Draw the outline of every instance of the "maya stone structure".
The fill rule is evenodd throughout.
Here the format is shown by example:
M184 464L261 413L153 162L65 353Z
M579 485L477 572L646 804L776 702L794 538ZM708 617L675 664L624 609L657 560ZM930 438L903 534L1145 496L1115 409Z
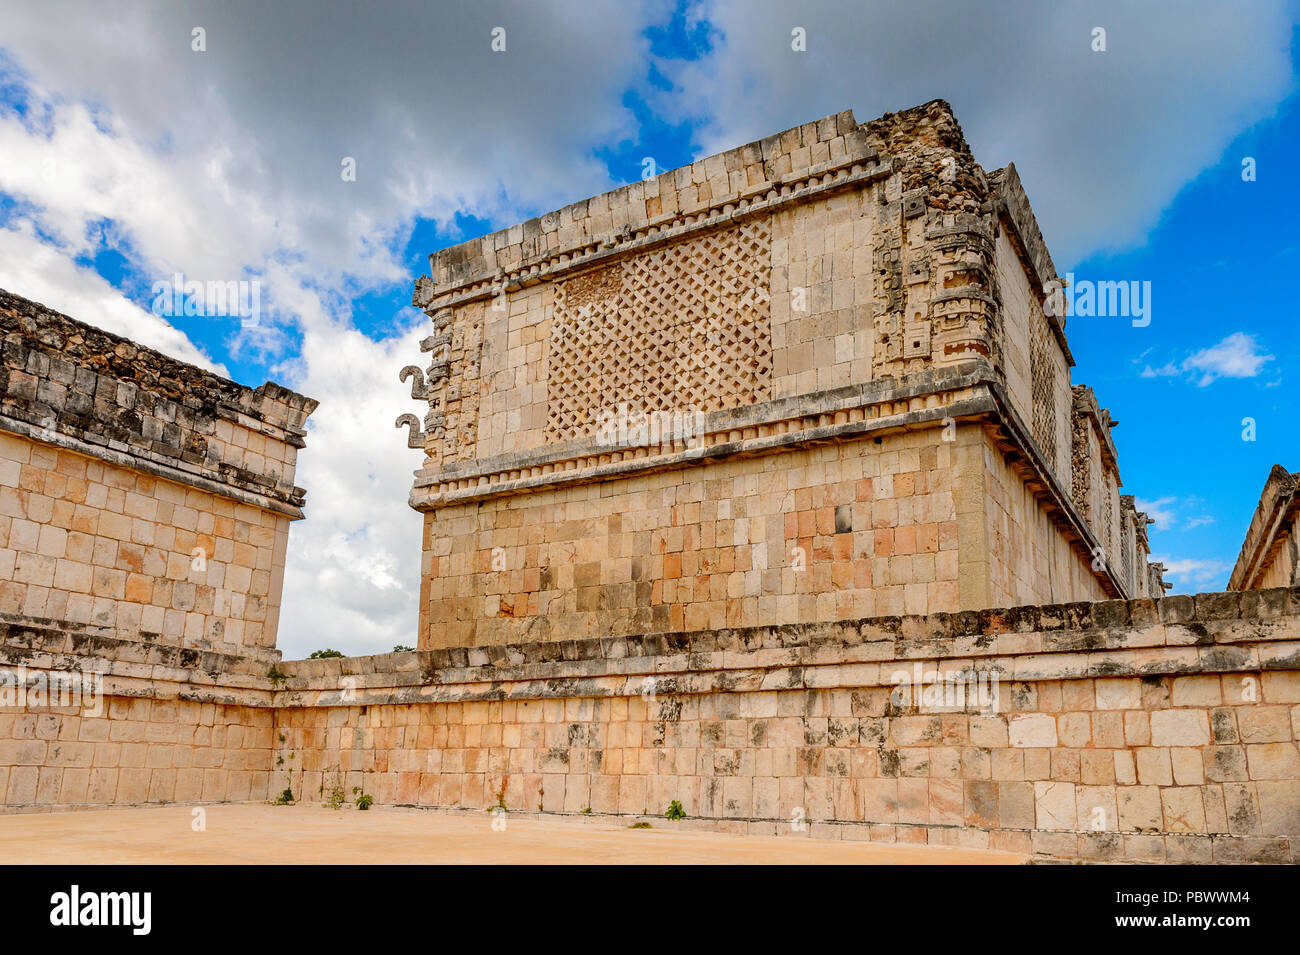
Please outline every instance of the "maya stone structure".
M429 648L953 611L1006 605L1143 596L1164 591L1147 558L1145 519L1123 495L1109 417L1088 388L1072 384L1063 321L1043 305L1058 278L1014 167L986 173L976 163L947 104L940 101L861 125L845 111L439 252L414 292L435 330L422 344L433 364L402 369L428 414L401 418L425 456L410 502L426 514L419 647Z
M1280 465L1275 465L1270 473L1228 584L1230 589L1242 590L1300 585L1300 473L1290 473Z
M217 788L188 788L172 774L155 779L149 741L178 740L176 699L154 712L165 725L146 732L101 718L79 735L38 696L30 709L17 694L29 663L38 675L51 658L30 652L31 635L56 624L82 659L51 668L76 683L65 692L100 691L95 661L117 660L138 702L105 704L108 717L151 710L156 660L177 660L227 687L240 669L261 674L281 656L275 646L290 521L300 518L305 492L293 484L297 450L303 446L304 424L317 402L270 383L254 390L176 360L0 290L0 392L0 625L6 630L6 662L23 669L6 671L0 687L0 765L9 803L150 801L192 798L248 798L254 765L227 767ZM222 719L210 707L205 733L226 734ZM261 718L261 735L269 737L270 718ZM236 668L215 661L241 660Z
M1146 520L1122 494L1109 414L1087 388L1071 384L1063 326L1041 306L1054 271L1012 168L985 175L974 162L945 103L859 124L844 113L440 253L415 293L433 320L432 365L401 370L429 412L400 419L425 456L410 501L425 514L418 651L283 663L273 644L287 523L302 513L293 467L314 402L272 385L245 389L5 293L0 298L4 353L0 463L0 804L9 811L125 804L267 800L286 789L307 802L359 787L378 802L481 814L488 807L629 821L681 802L689 825L793 836L1004 848L1055 859L1300 862L1300 592L1285 554L1294 537L1293 476L1271 478L1229 593L1171 597L1147 559Z
M293 485L297 449L303 446L304 422L317 403L271 383L251 390L7 293L0 293L3 403L0 407L0 504L7 546L0 568L0 612L67 620L134 634L142 632L178 646L236 652L273 660L289 522L302 517L303 490Z

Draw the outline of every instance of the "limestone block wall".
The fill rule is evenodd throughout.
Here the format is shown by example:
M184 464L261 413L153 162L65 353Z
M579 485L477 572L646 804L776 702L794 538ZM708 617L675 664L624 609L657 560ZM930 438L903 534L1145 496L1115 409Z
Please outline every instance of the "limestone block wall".
M921 614L1084 597L1106 598L1086 554L1071 546L980 424L892 432L758 457L729 458L592 485L564 486L441 508L426 515L419 648L431 649L654 632L828 621L880 614Z
M247 658L127 640L106 628L0 621L0 812L134 804L221 802L268 799L272 768L272 693L265 663Z
M422 285L416 297L434 318L435 334L425 341L435 361L421 376L430 408L422 445L434 463L515 454L592 436L615 400L644 412L706 412L872 380L876 285L871 238L889 216L875 182L888 172L846 113L563 209L517 230L506 230L437 254L431 268L445 290ZM525 262L525 248L539 261L513 280L495 275L504 262ZM800 152L797 166L775 182L773 170ZM650 214L672 192L669 211ZM464 270L450 264L464 256Z
M1260 577L1259 588L1264 589L1294 585L1300 578L1300 524L1292 526L1284 538L1283 543L1269 569Z
M758 457L729 459L602 484L563 487L444 508L425 516L426 567L419 638L420 649L595 637L607 634L690 630L839 619L884 613L916 613L958 609L958 447L933 428Z
M1030 316L1039 305L1038 297L1032 288L1020 262L1010 235L1004 232L997 238L996 255L998 286L1003 298L1005 321L1003 329L1003 369L1010 399L1023 419L1033 421L1033 407L1032 376L1030 362Z
M176 643L234 652L239 648L274 650L290 517L24 437L0 433L0 613L89 624Z
M108 697L107 714L91 718L75 707L55 707L39 713L0 714L0 781L5 807L27 809L143 804L232 802L267 800L271 738L270 711L214 704Z
M1111 558L1118 562L1120 575L1130 593L1136 593L1138 586L1137 582L1138 560L1135 498L1131 495L1120 495L1120 529L1119 552Z
M1072 426L1071 446L1072 450L1071 487L1072 498L1078 511L1095 528L1099 520L1101 509L1101 491L1106 464L1104 460L1104 443L1096 428L1094 418L1088 414L1080 396L1084 394L1091 395L1090 389L1083 385L1075 386L1076 399L1071 418Z
M990 191L946 103L938 102L859 126L848 112L824 118L434 254L431 276L419 278L413 302L430 314L435 330L420 346L434 358L427 370L412 365L401 372L429 409L411 441L429 456L423 473L432 478L456 462L520 454L594 435L600 415L618 400L641 412L729 409L987 357L996 348L991 333L993 227L976 214Z
M1039 499L1028 489L1022 476L1011 467L996 447L986 442L983 446L984 465L981 503L987 523L985 554L987 562L987 591L962 603L962 607L1012 606L1069 600L1101 600L1110 596L1086 556L1070 545ZM978 549L972 556L973 560L980 558Z
M1002 355L1009 396L1019 415L1031 425L1036 443L1063 486L1072 491L1071 454L1071 415L1073 398L1070 381L1070 369L1074 363L1062 335L1058 335L1059 320L1045 314L1040 291L1033 288L1014 237L1014 230L1007 228L999 231L996 249L998 287L1002 302Z
M1152 566L1149 561L1150 549L1148 525L1155 522L1146 513L1136 509L1136 498L1129 497L1130 504L1133 508L1132 516L1133 526L1133 596L1138 597L1163 596L1163 586L1158 590L1153 587Z
M510 481L513 493L485 495L472 475L461 487L445 486L446 504L426 513L418 646L423 649L628 633L835 620L876 613L924 613L1117 594L1094 569L1083 522L1066 538L1040 484L1029 484L1031 461L1020 454L1016 470L1007 463L1008 436L978 422L998 404L990 378L957 374L925 380L904 402L888 381L846 394L815 445L789 438L806 428L806 416L773 424L760 417L724 416L716 444L678 451L671 465L654 468L613 454L592 460L599 483L571 483L540 473ZM792 403L773 413L778 418L816 409Z
M106 628L138 639L273 659L289 523L301 516L305 491L293 485L297 450L303 446L304 425L316 402L270 383L253 390L147 349L9 293L0 291L0 334L4 339L0 367L0 614Z
M317 402L269 382L254 390L164 355L0 289L0 334L3 338L0 367L0 430L29 436L184 483L189 483L299 518L305 491L292 485L297 449L303 446L303 426Z
M1122 516L1119 489L1122 485L1119 471L1117 454L1110 431L1114 424L1107 409L1100 408L1092 389L1083 385L1072 386L1073 397L1071 411L1071 455L1072 495L1075 505L1094 532L1096 545L1101 547L1107 563L1115 571L1121 567L1120 553L1125 538L1121 530ZM1131 588L1131 580L1125 583Z
M1192 862L1300 862L1300 589L862 620L814 626L787 626L540 643L285 664L289 682L276 700L277 751L304 759L292 773L279 767L271 789L288 785L310 801L333 785L361 786L380 802L479 811L503 803L509 810L659 816L675 798L693 819L746 832L793 834L800 819L811 836L1005 848L1062 858ZM935 677L972 688L961 702L934 696ZM998 677L993 705L981 705L971 674Z
M1297 862L1300 852L1300 588L790 625L515 644L285 663L275 675L253 659L131 641L91 628L0 625L0 774L5 812L75 806L267 800L288 787L299 801L322 801L334 786L361 787L379 802L473 812L502 804L512 811L660 816L670 801L680 800L693 825L769 834L1007 848L1051 858L1188 862ZM18 703L16 673L29 693L53 673L98 672L100 697L71 706L30 695Z
M873 319L883 306L876 280L878 238L886 215L885 188L871 184L841 195L784 208L772 215L771 302L772 365L771 395L778 398L814 393L880 377L878 363L883 357L883 347L878 355Z

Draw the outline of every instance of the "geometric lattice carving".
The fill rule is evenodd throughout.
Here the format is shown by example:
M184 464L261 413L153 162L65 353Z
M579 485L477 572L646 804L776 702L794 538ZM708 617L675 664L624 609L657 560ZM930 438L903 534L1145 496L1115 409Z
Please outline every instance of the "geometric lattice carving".
M1053 469L1058 469L1056 438L1056 368L1051 355L1051 334L1045 317L1035 310L1031 314L1030 347L1032 414L1032 431L1035 442Z
M1076 409L1071 419L1072 431L1071 475L1071 493L1073 500L1081 515L1091 524L1095 518L1091 506L1091 466L1094 453L1091 437L1091 419L1080 413Z
M548 440L560 441L596 433L602 413L624 402L633 410L652 412L712 411L744 405L771 398L770 278L771 235L768 217L757 217L735 226L655 249L557 283L548 357Z
M1103 483L1101 498L1101 528L1094 528L1103 549L1108 568L1112 569L1115 551L1113 526L1114 520L1114 512L1113 497L1118 493L1112 478L1108 474Z
M1134 531L1135 527L1132 512L1122 508L1123 519L1121 529L1121 536L1119 552L1121 565L1120 570L1122 580L1130 591L1134 588L1133 567L1135 563L1135 556L1133 552L1135 544Z

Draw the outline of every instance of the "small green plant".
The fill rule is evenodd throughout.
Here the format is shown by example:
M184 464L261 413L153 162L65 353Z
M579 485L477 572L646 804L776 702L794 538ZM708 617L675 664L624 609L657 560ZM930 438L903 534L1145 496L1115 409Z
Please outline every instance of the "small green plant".
M504 787L498 794L498 799L496 804L487 807L486 811L491 812L495 810L508 811L508 807L505 805L504 798Z
M415 648L410 646L402 645L398 644L393 647L393 653L404 652L410 652L415 650Z
M672 800L664 814L665 818L671 821L678 821L686 818L687 816L679 800Z
M266 675L271 681L275 689L279 689L288 678L287 674L280 671L277 665L273 663L268 670Z
M355 797L355 802L357 809L363 811L367 810L372 806L374 801L373 796L365 792L364 785L360 785L352 787L352 792ZM365 770L362 772L370 772L373 770Z
M276 805L292 805L295 801L292 791L289 787L286 787L277 797L274 803Z
M581 814L592 814L593 810L589 805L581 810Z
M309 659L341 658L345 656L342 652L328 648L314 651L309 655Z
M336 767L332 771L334 775L334 785L326 789L323 775L320 789L320 793L324 805L331 809L338 810L342 808L346 801L346 793L342 781L340 769Z
M652 824L646 821L640 821L630 825L629 829L651 829L653 828Z

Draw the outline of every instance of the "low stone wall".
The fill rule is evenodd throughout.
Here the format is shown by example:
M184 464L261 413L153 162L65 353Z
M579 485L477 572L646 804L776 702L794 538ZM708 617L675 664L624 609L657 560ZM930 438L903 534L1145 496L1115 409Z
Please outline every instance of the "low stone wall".
M112 802L265 798L289 786L299 800L322 801L335 786L364 788L379 802L481 812L494 805L529 811L658 816L675 799L696 823L749 832L1004 848L1067 859L1294 862L1300 853L1300 589L1288 589L774 627L462 649L285 663L274 681L249 660L155 646L129 664L109 638L12 626L4 641L3 665L68 669L74 659L109 658L108 737L89 752L111 744L119 716L130 734L144 726L146 767L120 767ZM16 739L22 717L1 724L10 808L33 804L13 770L34 765ZM936 676L992 693L952 707L932 693ZM37 766L38 803L74 802L81 777L48 784ZM151 771L145 798L139 796L142 776L126 769ZM220 766L180 762L219 755ZM45 739L47 765L58 742Z
M36 621L0 616L0 807L11 811L150 803L267 800L272 767L273 699L265 661L123 639L112 630L52 621Z
M1295 861L1300 842L1300 589L855 621L289 663L276 711L277 745L301 758L293 790L312 800L334 785L365 787L380 802L483 810L495 804L530 811L659 815L675 799L689 815L745 831L1006 848L1053 857L1185 861ZM931 701L893 685L918 673L997 675L998 706L935 712Z

